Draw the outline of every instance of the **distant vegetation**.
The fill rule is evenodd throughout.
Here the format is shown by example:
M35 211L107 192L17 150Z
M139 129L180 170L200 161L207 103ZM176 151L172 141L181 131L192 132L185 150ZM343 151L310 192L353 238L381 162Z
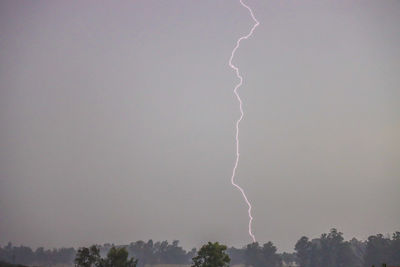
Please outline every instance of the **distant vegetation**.
M95 245L93 245L89 248L82 247L78 251L76 257L74 261L77 267L137 267L137 261L132 257L129 259L127 250L123 247L113 247L108 251L106 259L100 256L100 249Z
M302 267L315 267L319 266L330 267L342 266L345 267L349 266L360 267L371 267L372 265L379 266L384 263L390 266L400 265L400 232L393 233L392 238L379 234L374 236L370 236L367 241L360 241L354 238L349 241L344 241L342 234L333 228L328 234L322 234L320 238L311 240L306 237L302 237L296 244L295 247L298 264Z
M318 238L311 239L302 236L294 245L295 252L278 254L275 246L270 241L264 244L252 243L242 248L228 248L218 243L209 243L205 245L198 251L194 249L186 251L180 246L178 241L168 242L139 241L133 242L128 245L119 245L107 244L78 249L66 248L47 250L41 247L34 250L25 246L14 246L10 243L4 247L0 247L0 261L4 262L0 267L7 263L42 266L65 265L109 267L108 266L121 267L143 267L147 265L172 264L198 267L209 266L231 266L241 264L246 266L263 267L297 266L304 267L361 267L382 266L383 262L389 266L400 266L400 232L396 232L391 236L384 236L380 234L370 236L366 241L361 241L354 238L348 241L344 241L343 234L334 229L328 233L324 233ZM214 253L215 258L207 257L208 253ZM213 260L211 265L207 265L207 260ZM221 265L214 265L217 261Z

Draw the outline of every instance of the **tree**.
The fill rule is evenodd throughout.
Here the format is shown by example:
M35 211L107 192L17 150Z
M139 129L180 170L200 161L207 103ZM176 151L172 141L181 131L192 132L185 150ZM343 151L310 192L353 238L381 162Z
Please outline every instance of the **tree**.
M152 240L151 239L147 241L149 242L145 242L141 240L134 242L133 242L127 247L128 251L131 255L134 255L136 259L140 259L139 260L138 266L143 267L147 264L151 264L155 263L154 254L154 245Z
M400 265L400 232L396 232L394 233L393 233L389 254L390 263L394 265Z
M355 262L354 266L356 267L360 267L364 266L364 258L366 247L366 242L355 239L357 238L352 238L349 242L350 245L353 252L353 254L355 257Z
M75 261L75 265L78 267L88 267L97 266L95 267L101 266L101 261L100 252L99 248L95 245L93 245L89 248L83 247L79 248L79 249L76 255Z
M136 267L137 263L137 259L136 261L132 256L129 260L128 258L128 254L127 250L123 247L121 247L117 248L113 246L109 251L106 259L101 261L102 263L102 267Z
M387 261L390 256L389 253L391 239L385 237L381 234L377 234L376 236L372 236L368 237L368 238L365 257L364 255L365 266L379 265Z
M123 247L116 248L115 245L111 247L107 255L107 258L103 259L100 256L100 250L98 246L94 245L89 248L83 247L79 249L75 259L75 265L78 267L136 267L138 261L133 258L128 259L128 254L127 250Z
M243 248L240 249L232 247L227 249L227 253L229 256L231 260L230 264L231 263L233 265L243 264L244 262L245 249Z
M300 267L305 267L309 266L310 260L310 256L312 248L311 249L312 244L311 243L307 237L303 236L297 242L295 246L295 249L297 253L297 256Z
M282 260L280 256L276 253L277 251L276 247L274 246L272 242L268 242L263 245L262 252L262 257L264 264L263 266L279 267L282 266Z
M300 267L338 267L357 266L357 258L351 246L350 242L344 241L342 234L333 228L328 234L325 233L319 238L309 241L307 237L303 237L296 243L295 248Z
M245 265L247 266L251 265L257 267L261 264L260 253L260 247L258 242L254 242L252 243L247 245L244 254Z
M327 267L340 267L355 266L356 261L356 257L351 247L349 242L345 242L342 233L333 228L328 234L322 234L320 239L320 254L322 266Z
M207 245L203 245L199 251L197 256L193 258L193 263L192 267L227 267L229 266L230 260L229 256L225 252L227 248L225 245L222 245L217 242L213 243L209 242L208 243Z
M191 258L188 257L186 252L183 248L179 246L179 242L178 240L174 240L171 245L167 242L169 241L157 242L155 243L153 249L153 259L151 263L156 264L161 264L159 263L168 264L185 264L189 263Z
M291 253L283 252L280 256L283 264L285 265L283 266L289 266L293 265L297 263L298 259L296 255L296 253Z
M261 267L278 267L282 266L282 260L280 256L276 253L277 249L272 242L265 243L261 248L258 242L254 242L254 243L247 245L245 252L245 262L246 266Z

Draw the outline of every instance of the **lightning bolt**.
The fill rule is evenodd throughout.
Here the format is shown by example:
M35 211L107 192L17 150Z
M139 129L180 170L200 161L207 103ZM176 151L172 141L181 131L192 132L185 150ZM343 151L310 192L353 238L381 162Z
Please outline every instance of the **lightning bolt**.
M251 8L240 0L240 4L249 11L251 16L255 23L248 34L241 37L237 40L236 45L232 51L231 56L229 60L229 65L235 72L240 82L235 86L234 90L234 94L235 94L239 103L240 116L236 122L236 158L232 173L231 180L232 185L238 189L241 193L244 199L248 206L248 214L249 218L248 229L249 234L254 242L256 242L256 238L252 231L252 223L253 219L251 211L252 211L252 207L246 195L244 190L237 184L236 184L234 180L239 161L240 154L239 151L239 124L243 118L244 114L242 106L242 101L237 91L241 87L243 83L243 77L240 75L239 68L232 63L232 61L238 48L239 48L241 41L247 39L252 36L255 29L260 23L255 17Z

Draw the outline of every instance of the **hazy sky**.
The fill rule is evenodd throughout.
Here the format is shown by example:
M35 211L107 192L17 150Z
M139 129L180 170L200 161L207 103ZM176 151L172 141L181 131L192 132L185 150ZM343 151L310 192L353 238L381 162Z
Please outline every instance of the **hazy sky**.
M109 242L124 244L141 239L166 240L180 239L186 249L215 239L229 245L241 246L251 241L247 231L247 207L240 194L229 182L235 156L234 125L239 115L238 104L232 91L237 79L227 63L237 38L247 33L253 23L247 11L235 0L37 1L2 1L0 8L0 244L12 243L46 247L78 246ZM364 239L371 234L392 232L400 229L400 1L267 1L247 0L261 24L252 38L242 43L235 60L245 78L244 86L239 90L244 102L245 117L241 125L241 153L237 181L246 191L254 207L254 234L261 243L272 241L281 250L291 251L302 234L313 238L334 226L345 233L345 238L355 237Z

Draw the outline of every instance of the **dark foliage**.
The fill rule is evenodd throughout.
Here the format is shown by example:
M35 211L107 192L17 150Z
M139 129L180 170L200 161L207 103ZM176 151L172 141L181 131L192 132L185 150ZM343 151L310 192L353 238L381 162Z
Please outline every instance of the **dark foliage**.
M246 266L261 267L282 267L282 260L280 256L276 253L277 249L271 242L266 243L261 247L258 242L250 244L245 248L244 259Z
M181 247L179 245L179 241L175 240L170 244L166 241L158 242L154 243L151 239L147 242L141 241L134 242L126 246L128 253L133 256L139 260L138 266L142 267L147 264L187 264L191 263L192 257L196 254L196 250L192 249L191 251L187 252Z
M99 248L95 245L93 245L89 248L83 247L79 248L74 261L76 266L87 267L97 266L101 266L101 264L102 260L100 256L100 252Z
M193 258L193 263L192 267L229 267L230 259L228 255L229 254L226 254L227 247L224 245L222 245L217 242L214 243L208 242L208 244L202 246L199 251L196 257Z
M349 241L344 241L342 234L333 228L328 234L322 234L320 238L314 239L310 241L306 236L299 239L295 246L297 257L297 261L300 267L345 267L349 266L360 267L382 266L382 264L387 264L387 266L400 266L400 232L394 233L391 239L380 234L374 236L370 236L367 241L359 241L354 238Z
M351 246L351 242L344 241L342 234L335 229L332 229L328 234L324 233L318 239L314 239L310 241L307 237L303 237L296 243L295 248L297 255L298 261L301 267L338 267L357 266L361 266L361 263L356 260L357 258Z
M284 263L287 265L295 262L302 267L362 267L381 266L385 263L389 266L400 266L400 232L396 232L391 236L384 236L380 234L371 236L365 241L360 241L354 238L349 241L345 241L342 234L333 228L329 233L323 234L319 237L311 240L307 237L300 238L295 245L295 253L286 253L278 254L274 245L270 241L262 246L257 243L253 243L241 248L232 247L226 250L231 260L231 264L243 264L268 267L280 266ZM105 258L112 247L125 249L129 256L138 259L137 267L143 267L147 264L192 264L192 258L197 255L196 248L186 252L176 240L171 243L165 241L155 243L151 240L146 242L142 241L133 242L128 245L118 246L111 244L106 244L89 248L82 248L77 251L73 248L47 249L40 247L34 250L26 246L14 246L10 243L3 247L0 246L0 261L12 264L47 266L58 264L74 264L74 260L77 254L87 255L88 263L80 262L81 266L93 266L97 258Z
M382 264L386 264L390 266L400 265L400 232L395 232L392 236L392 238L388 237L384 237L381 233L374 236L369 236L366 246L365 257L364 255L365 262L364 266L368 266L369 267L373 265L378 266Z
M128 259L128 253L124 247L116 247L112 246L107 255L104 259L100 257L100 250L95 244L89 248L83 247L79 249L75 259L75 266L80 267L136 267L138 261L133 258Z
M34 252L30 247L22 246L14 246L10 243L4 247L0 247L0 260L3 261L16 264L29 265L44 265L46 266L53 265L57 263L64 264L70 264L73 262L76 252L74 248L64 248L58 249L46 250L42 247L37 248Z

